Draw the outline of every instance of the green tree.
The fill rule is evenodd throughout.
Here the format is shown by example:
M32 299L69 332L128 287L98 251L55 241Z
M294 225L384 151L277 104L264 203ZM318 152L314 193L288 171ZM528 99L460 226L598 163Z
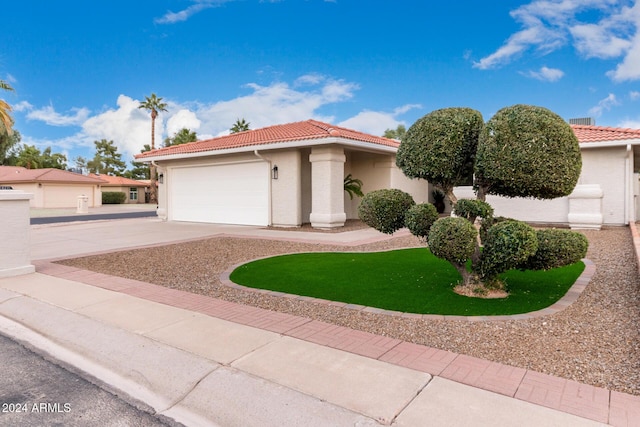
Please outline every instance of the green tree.
M241 119L237 119L236 121L230 129L230 131L232 134L236 133L250 130L250 123L248 122L243 118Z
M28 169L37 169L42 168L43 160L42 154L38 148L33 145L30 146L26 144L22 144L24 145L19 149L17 153L15 165L24 167Z
M73 161L75 165L76 168L83 170L88 169L87 165L88 163L87 159L81 156L77 156Z
M21 140L21 136L19 132L14 129L11 134L4 132L0 132L0 165L4 165L15 164L15 156L14 147L18 147Z
M64 170L66 170L67 166L67 159L66 155L59 153L52 153L51 147L47 147L42 153L41 168L54 168Z
M399 124L396 129L386 129L384 132L383 137L391 139L394 139L402 141L406 133L406 128L403 124Z
M473 167L479 136L483 126L483 119L481 113L469 108L447 108L434 111L421 118L410 127L402 141L397 153L396 160L397 165L409 178L421 178L427 180L446 195L453 205L457 200L453 192L454 186L458 185L473 173Z
M141 102L138 108L148 110L151 116L151 150L155 150L155 121L160 111L161 112L166 112L167 104L162 102L162 98L157 97L155 93L152 93L150 97L145 97L145 101ZM157 177L156 167L154 165L150 165L150 203L157 203L157 189L156 185Z
M586 255L587 243L573 232L546 234L537 233L525 223L513 220L493 218L493 210L484 200L484 194L494 194L509 197L529 197L548 199L570 194L576 184L581 168L581 158L577 139L569 125L557 115L541 107L518 105L502 109L483 126L480 112L465 108L457 108L437 110L420 119L409 129L398 150L397 164L409 178L425 178L443 190L455 201L452 189L472 170L476 170L474 186L478 192L478 200L462 200L454 205L455 218L438 219L430 228L427 240L434 254L450 262L460 272L464 284L487 288L491 287L505 289L505 285L498 280L498 275L508 269L517 268L545 269L572 263ZM406 214L395 210L408 209L401 206L391 206L387 204L379 206L374 205L366 212L370 217L364 222L383 232L391 232L401 226L385 227L384 220ZM480 242L472 222L481 217L484 250L480 251ZM560 247L567 257L555 256L554 247ZM471 272L466 266L471 259ZM536 256L539 249L545 253ZM370 192L363 200L369 200Z
M131 161L132 168L124 172L124 176L127 178L137 180L146 180L150 179L150 169L148 164L141 162ZM149 144L145 144L143 149L139 152L143 153L151 150L150 146Z
M103 139L99 141L94 141L96 151L93 159L87 162L87 167L90 172L108 175L112 175L121 176L126 167L125 162L121 160L121 154L117 152L117 148L112 140Z
M9 136L11 136L13 124L13 120L10 114L12 110L11 106L4 100L0 98L0 134L6 133ZM0 89L8 91L12 91L14 90L8 83L3 80L0 80Z
M165 138L164 143L165 147L184 144L186 143L193 142L197 141L197 135L195 131L192 131L186 128L182 128L181 130L177 132L171 137Z

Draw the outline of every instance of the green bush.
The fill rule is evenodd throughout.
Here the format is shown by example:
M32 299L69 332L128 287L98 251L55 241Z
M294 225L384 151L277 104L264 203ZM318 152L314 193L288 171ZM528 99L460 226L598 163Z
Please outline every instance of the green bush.
M408 210L405 217L405 225L413 235L421 238L426 239L432 226L439 216L437 211L434 205L427 203L412 206Z
M396 164L408 177L426 179L432 184L440 187L446 192L450 191L456 185L466 180L473 172L473 165L480 132L483 126L483 119L481 113L469 108L446 108L431 112L418 120L409 128L403 138L396 155Z
M431 228L428 238L429 247L432 253L437 257L448 261L453 264L462 265L471 258L475 250L477 232L474 226L470 222L463 218L455 217L448 217L437 220Z
M500 273L519 267L522 264L537 251L538 246L536 232L532 227L523 222L514 220L507 220L499 223L489 228L481 260L480 269L481 277L489 279L495 277Z
M125 202L126 198L126 194L123 192L102 192L102 204L121 204Z
M565 196L571 193L576 185L581 171L582 163L578 141L569 124L556 114L544 108L526 105L516 105L499 110L486 124L480 135L476 157L475 173L476 177L476 185L482 188L485 194L494 194L509 197L531 197L541 199L550 199Z
M535 254L528 259L520 268L532 270L547 270L553 268L560 267L572 264L580 260L585 257L588 247L588 239L583 235L569 230L553 229L543 229L536 232L538 244L538 248Z
M491 218L493 215L493 208L487 203L481 200L461 199L455 204L453 212L458 216L467 219L473 223L477 217L485 219Z
M366 194L363 198L359 206L358 211L359 218L366 224L371 227L386 234L391 234L405 226L405 215L409 208L415 205L413 198L409 194L397 189L380 189Z
M488 231L492 226L504 221L515 220L508 217L499 216L497 217L493 217L483 218L481 222L479 233L481 242L484 243L487 239L487 235Z

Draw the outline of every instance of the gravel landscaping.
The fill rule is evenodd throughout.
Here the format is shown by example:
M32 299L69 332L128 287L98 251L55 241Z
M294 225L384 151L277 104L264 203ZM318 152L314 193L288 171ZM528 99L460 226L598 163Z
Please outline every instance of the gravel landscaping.
M640 279L637 272L630 230L626 227L583 232L591 242L587 257L595 263L597 270L592 280L576 303L559 313L528 320L472 322L451 320L444 321L407 319L276 297L231 288L220 284L219 274L236 264L263 256L306 251L345 251L344 247L327 245L225 237L137 250L131 250L61 261L60 263L112 275L120 276L231 301L315 319L360 330L532 370L626 393L640 395ZM421 245L412 235L347 249L353 251L371 251Z

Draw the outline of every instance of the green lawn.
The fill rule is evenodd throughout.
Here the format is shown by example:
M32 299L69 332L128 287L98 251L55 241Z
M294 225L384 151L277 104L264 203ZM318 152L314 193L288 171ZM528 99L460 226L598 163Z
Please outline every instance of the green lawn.
M453 287L460 279L459 274L448 262L438 259L426 247L385 252L367 253L306 253L280 256L254 261L234 269L230 277L233 282L249 287L265 289L410 313L454 315L504 315L530 312L548 307L564 295L583 271L585 265L581 262L566 267L545 271L510 271L501 276L508 286L510 295L502 299L487 299L464 297L453 292Z

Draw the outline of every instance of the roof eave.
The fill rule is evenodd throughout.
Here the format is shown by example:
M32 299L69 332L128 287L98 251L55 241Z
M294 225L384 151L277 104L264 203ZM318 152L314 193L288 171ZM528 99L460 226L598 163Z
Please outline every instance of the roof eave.
M583 142L579 143L580 148L597 148L618 147L630 145L640 145L640 139L619 139L621 140L605 141L587 142Z
M151 156L139 159L136 161L144 162L176 160L241 153L291 148L300 148L332 144L337 144L366 151L370 151L394 154L397 152L397 147L387 146L385 145L339 137L331 137L327 138L309 139L263 144L257 144L227 149L209 150L190 153L180 153L171 155L157 156Z

